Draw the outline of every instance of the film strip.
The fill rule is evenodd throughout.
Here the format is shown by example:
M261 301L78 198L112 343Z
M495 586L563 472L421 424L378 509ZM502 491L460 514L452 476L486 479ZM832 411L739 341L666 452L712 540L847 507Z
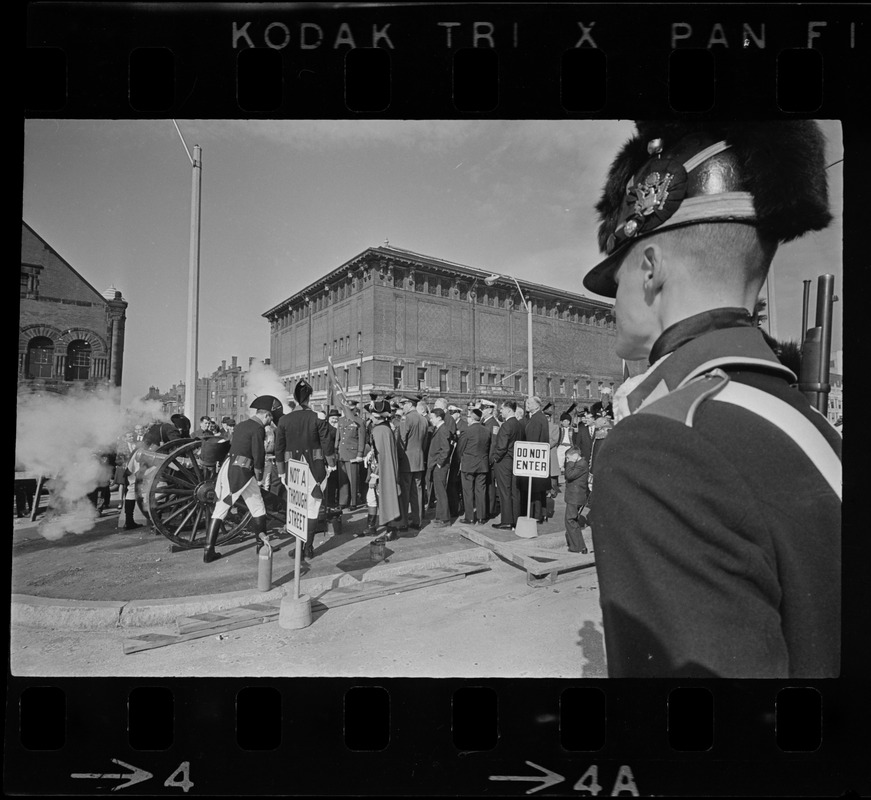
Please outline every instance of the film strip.
M59 638L52 674L16 674L16 634L7 686L4 781L8 794L89 794L112 791L142 794L478 795L723 795L866 794L870 789L867 769L869 692L867 646L868 594L863 573L868 547L856 501L858 482L847 447L841 678L822 680L621 680L554 675L508 678L430 678L343 676L342 664L325 664L317 677L284 678L260 673L254 652L242 674L222 678L179 659L174 678L153 674L145 658L136 677L84 677L63 673L64 637ZM25 118L234 119L500 119L808 118L841 120L845 152L843 261L849 290L861 298L866 267L862 244L867 144L869 14L866 6L827 4L754 6L468 4L96 4L71 2L27 5L23 79ZM845 339L860 343L863 334L847 319Z

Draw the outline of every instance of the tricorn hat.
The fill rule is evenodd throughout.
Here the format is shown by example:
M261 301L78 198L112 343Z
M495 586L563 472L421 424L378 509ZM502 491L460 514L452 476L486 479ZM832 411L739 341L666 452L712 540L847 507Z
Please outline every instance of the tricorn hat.
M293 391L294 399L301 404L306 402L312 394L313 390L312 386L307 382L305 378L301 378L296 384Z
M371 412L376 415L389 415L392 409L389 402L385 400L376 400L371 405Z
M811 120L740 121L697 121L676 120L659 122L637 121L637 134L625 144L610 167L604 190L596 208L601 219L598 234L599 248L607 257L588 272L582 281L585 288L603 296L616 297L614 276L630 244L653 233L700 223L733 222L754 225L763 235L780 243L794 239L809 231L825 228L831 220L825 165L825 139L817 123Z
M250 408L256 410L266 410L272 413L273 422L277 422L283 414L283 405L279 399L272 395L264 394L256 397L250 405Z

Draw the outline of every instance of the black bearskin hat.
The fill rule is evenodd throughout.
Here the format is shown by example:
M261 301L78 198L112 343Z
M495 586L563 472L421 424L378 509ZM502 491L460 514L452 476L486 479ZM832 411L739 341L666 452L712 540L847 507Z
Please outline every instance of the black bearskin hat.
M629 244L656 231L706 222L739 222L756 226L763 235L782 244L810 231L824 229L831 221L825 165L825 139L817 123L809 120L749 121L672 121L657 122L637 121L637 135L625 143L612 164L597 209L600 219L598 246L608 256L585 275L583 282L586 289L604 296L616 296L615 273Z
M301 404L306 403L312 394L313 390L312 386L307 382L305 378L301 378L294 387L293 394L296 401Z

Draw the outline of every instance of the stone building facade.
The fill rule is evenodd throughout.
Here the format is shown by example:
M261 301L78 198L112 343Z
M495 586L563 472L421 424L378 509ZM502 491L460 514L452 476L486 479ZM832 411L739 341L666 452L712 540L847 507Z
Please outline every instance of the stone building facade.
M300 377L307 377L314 387L313 402L324 402L329 396L331 358L335 376L348 396L367 398L369 393L419 393L465 403L475 398L521 398L528 393L527 354L527 315L512 277L500 277L489 286L489 272L386 245L369 248L262 314L271 325L270 362L289 391ZM612 306L599 300L526 281L518 281L524 297L533 308L533 364L535 393L561 410L574 401L597 400L605 387L613 389L623 381L623 362L613 353L616 333Z
M93 389L122 386L127 300L112 286L102 295L28 225L22 222L22 234L19 320L18 389L29 388L65 393L74 387Z

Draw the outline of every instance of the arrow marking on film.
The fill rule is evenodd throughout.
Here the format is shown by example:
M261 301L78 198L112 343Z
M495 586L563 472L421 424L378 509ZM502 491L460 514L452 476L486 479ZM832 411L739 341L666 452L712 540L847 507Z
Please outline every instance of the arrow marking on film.
M534 763L529 761L524 761L527 765L540 771L544 774L540 776L513 776L493 775L489 776L489 780L514 781L526 781L541 782L540 785L527 790L525 794L530 794L540 790L557 784L564 781L564 777Z
M115 780L126 779L126 782L113 787L111 791L116 791L149 779L153 777L152 773L140 769L117 759L110 759L114 763L133 771L129 773L72 773L70 778L89 779L113 779Z

